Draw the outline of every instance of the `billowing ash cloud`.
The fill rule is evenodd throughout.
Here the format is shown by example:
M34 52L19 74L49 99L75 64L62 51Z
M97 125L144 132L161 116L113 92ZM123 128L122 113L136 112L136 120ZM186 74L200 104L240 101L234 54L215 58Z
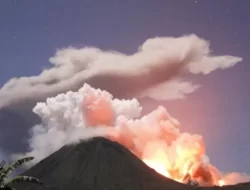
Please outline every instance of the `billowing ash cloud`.
M40 116L42 123L33 127L31 131L32 136L29 141L30 148L30 152L25 153L25 156L30 155L35 156L36 160L32 164L36 163L66 144L77 143L81 140L86 140L95 136L103 136L116 141L122 144L133 152L149 166L153 168L160 173L173 179L184 182L185 177L189 175L203 185L209 185L232 184L249 180L249 176L234 173L223 175L210 163L206 153L205 145L203 139L200 135L181 132L179 122L169 114L164 107L159 107L147 115L141 115L142 108L136 99L132 99L124 100L114 99L112 95L106 91L95 89L86 84L76 92L70 91L64 94L60 94L54 97L49 98L44 102L38 103L33 110L36 114Z
M187 72L194 74L208 74L217 69L224 69L232 66L242 60L241 58L227 55L223 56L213 56L210 52L209 43L195 35L187 35L178 38L170 37L159 37L146 40L134 54L128 55L118 52L101 50L93 47L87 47L79 49L71 47L58 50L55 56L49 59L52 65L50 69L44 70L40 75L28 77L13 78L6 83L0 90L0 108L25 103L26 106L30 102L34 102L43 100L47 97L71 90L78 90L85 82L96 88L101 88L107 90L116 97L148 96L157 99L171 99L182 98L187 94L193 92L198 86L180 78L181 74ZM157 93L159 88L171 95L165 96L159 96ZM123 91L118 90L122 85Z

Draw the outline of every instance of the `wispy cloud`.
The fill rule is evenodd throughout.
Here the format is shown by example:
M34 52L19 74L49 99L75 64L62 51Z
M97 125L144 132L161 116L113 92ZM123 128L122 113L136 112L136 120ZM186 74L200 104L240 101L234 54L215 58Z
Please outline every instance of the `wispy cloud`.
M94 87L107 90L117 97L135 96L143 94L156 99L168 99L181 98L197 89L197 85L183 80L176 80L175 77L180 77L181 73L188 72L192 74L208 74L217 69L225 69L233 66L243 58L226 55L220 56L214 56L210 53L209 42L195 35L186 35L181 37L158 37L149 39L144 42L134 54L128 55L119 52L111 51L106 51L93 47L86 47L78 49L71 47L58 50L54 57L49 58L52 67L42 72L37 76L13 78L6 83L0 90L0 108L24 102L43 100L47 97L71 90L76 90L81 87L83 83L89 83ZM169 96L157 95L157 89L163 85L165 91L172 95ZM122 87L123 91L117 90ZM152 90L154 86L158 87Z

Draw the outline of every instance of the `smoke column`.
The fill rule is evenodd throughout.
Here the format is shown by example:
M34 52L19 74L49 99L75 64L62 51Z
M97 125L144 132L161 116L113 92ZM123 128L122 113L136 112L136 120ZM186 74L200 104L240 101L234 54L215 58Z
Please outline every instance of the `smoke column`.
M164 107L159 107L147 115L141 115L142 108L136 99L126 100L113 99L112 95L106 91L95 89L86 84L76 92L68 92L64 94L60 94L55 97L47 98L46 102L39 103L34 107L33 111L41 117L42 124L33 127L31 131L31 139L29 140L30 150L25 156L30 155L35 156L36 160L32 164L36 163L49 155L66 144L78 143L81 140L86 140L96 136L103 136L120 143L126 147L144 161L147 165L163 175L183 183L188 176L196 180L203 186L216 185L233 184L249 180L249 176L233 173L224 175L210 163L206 153L205 145L202 136L195 134L183 133L180 129L180 125L178 121L170 115Z

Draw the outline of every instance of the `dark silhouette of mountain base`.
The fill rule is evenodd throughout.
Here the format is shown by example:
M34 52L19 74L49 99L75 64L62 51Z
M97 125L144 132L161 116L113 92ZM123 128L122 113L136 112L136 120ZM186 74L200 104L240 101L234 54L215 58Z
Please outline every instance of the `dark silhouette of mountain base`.
M196 189L196 187L188 186L167 178L161 175L146 165L132 153L120 144L101 137L97 137L90 140L78 143L80 144L64 146L59 150L43 160L39 163L23 174L39 178L48 186L43 187L25 184L19 185L15 187L18 190L46 190L44 189L52 190L189 190ZM219 188L225 190L245 190L250 189L250 186L246 185L232 186L236 188L226 189L231 187L225 187ZM203 188L201 189L208 190L216 189L220 187Z

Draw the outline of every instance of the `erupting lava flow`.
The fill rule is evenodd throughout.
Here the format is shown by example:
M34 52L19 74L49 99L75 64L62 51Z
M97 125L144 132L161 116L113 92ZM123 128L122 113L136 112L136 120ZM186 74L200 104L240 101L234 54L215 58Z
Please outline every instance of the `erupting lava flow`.
M48 98L46 102L37 104L33 111L40 116L44 124L34 127L32 140L30 140L33 150L27 154L34 155L42 155L40 159L47 156L65 144L73 143L81 139L87 139L96 136L103 136L118 142L123 145L136 155L145 163L159 173L180 182L185 182L190 179L195 179L200 185L204 186L234 184L243 181L237 180L232 180L232 174L227 175L223 175L210 163L205 151L205 147L202 136L194 134L185 133L180 131L180 124L175 118L171 117L165 108L161 106L147 115L141 116L142 107L136 99L126 100L113 99L112 95L108 92L93 88L86 84L76 92L68 92L65 94L60 94L55 97ZM41 150L44 150L43 156Z
M178 121L171 117L167 112L165 108L160 107L151 113L139 119L135 120L129 118L125 115L116 116L113 110L113 106L111 101L112 97L107 92L101 91L93 91L89 87L87 95L83 100L82 105L84 120L88 120L88 126L94 127L103 126L113 126L112 131L107 135L110 139L115 140L122 144L134 153L150 167L154 169L159 173L165 176L180 182L185 182L189 178L194 179L202 185L223 185L224 181L221 178L218 170L209 163L205 153L204 143L201 136L182 133L179 130L179 125Z

